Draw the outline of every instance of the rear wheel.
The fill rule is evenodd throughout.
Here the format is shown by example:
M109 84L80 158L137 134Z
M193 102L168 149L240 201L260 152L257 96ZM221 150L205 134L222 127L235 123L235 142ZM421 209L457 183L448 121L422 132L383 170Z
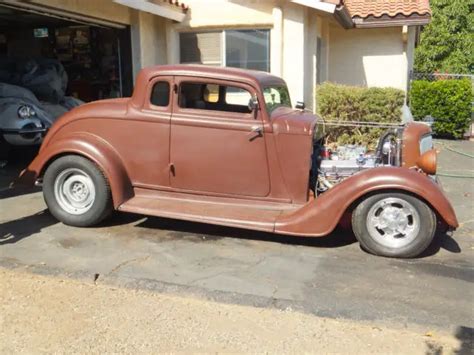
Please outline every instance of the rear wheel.
M376 255L395 257L415 257L424 251L432 241L436 230L436 216L428 205L416 197L401 193L382 193L371 196L364 200L357 206L352 215L352 226L355 235L364 249Z
M70 155L56 159L47 169L43 181L43 192L46 203L52 215L62 222L69 225L84 227L95 225L108 216L112 210L112 201L110 189L107 180L102 172L94 163L87 159L80 156Z

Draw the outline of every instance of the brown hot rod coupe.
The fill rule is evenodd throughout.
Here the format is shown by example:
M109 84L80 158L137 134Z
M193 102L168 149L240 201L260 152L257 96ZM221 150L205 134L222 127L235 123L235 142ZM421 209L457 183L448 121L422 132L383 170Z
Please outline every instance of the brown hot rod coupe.
M396 257L413 257L424 251L432 240L439 224L454 230L458 224L453 208L435 179L436 159L429 127L421 123L411 123L390 127L381 137L373 157L361 154L354 159L338 160L323 159L324 125L321 118L303 109L292 109L286 83L281 78L261 72L193 65L152 66L140 72L132 97L99 101L80 106L63 115L47 133L38 155L20 177L24 182L42 184L45 200L52 214L67 225L90 226L98 223L115 210L223 225L300 236L317 237L329 234L345 216L351 218L354 234L365 249L373 254Z

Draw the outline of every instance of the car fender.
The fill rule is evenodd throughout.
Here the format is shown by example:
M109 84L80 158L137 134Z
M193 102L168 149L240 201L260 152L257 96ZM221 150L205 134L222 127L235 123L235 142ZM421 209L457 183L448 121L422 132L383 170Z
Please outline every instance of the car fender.
M134 195L132 185L126 169L119 155L110 144L98 136L89 133L82 132L67 136L58 140L50 141L48 145L42 148L37 156L21 174L17 182L23 184L32 185L37 179L43 175L48 165L57 158L64 155L71 154L81 155L97 164L105 175L110 185L114 206L116 208Z
M439 185L429 177L413 169L393 167L380 167L363 171L348 178L297 210L287 214L280 215L275 224L275 232L285 234L295 235L318 236L326 235L333 231L344 213L353 203L367 195L378 191L382 192L391 191L403 191L415 195L426 202L451 228L458 228L458 222L453 208Z

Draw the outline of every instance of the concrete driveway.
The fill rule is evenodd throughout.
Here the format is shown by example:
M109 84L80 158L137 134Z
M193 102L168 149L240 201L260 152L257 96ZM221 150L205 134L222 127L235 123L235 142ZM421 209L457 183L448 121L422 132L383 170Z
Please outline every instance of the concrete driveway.
M168 293L179 293L231 303L296 310L321 316L404 324L411 323L446 329L471 336L474 325L473 302L473 263L474 211L473 207L474 179L442 176L441 180L458 214L462 227L452 235L439 235L426 253L419 258L408 260L399 260L372 256L361 250L350 231L338 231L326 238L315 239L293 238L237 229L118 213L99 227L83 229L68 227L58 222L46 211L41 192L9 189L8 184L25 163L26 158L0 170L0 252L0 266L11 268L24 268L36 273L53 274L88 280L92 283L105 283ZM441 152L439 169L443 174L456 175L473 174L474 163L472 159L447 150L447 146L474 154L474 142L437 142Z

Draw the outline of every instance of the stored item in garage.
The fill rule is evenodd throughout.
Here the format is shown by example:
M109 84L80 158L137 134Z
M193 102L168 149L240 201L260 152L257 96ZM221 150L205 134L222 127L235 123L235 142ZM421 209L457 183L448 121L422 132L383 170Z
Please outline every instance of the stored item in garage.
M47 129L63 114L67 112L74 107L78 106L84 102L77 99L69 97L62 97L58 105L47 102L40 102L31 91L25 88L0 82L0 132L1 138L11 145L35 145L40 144Z
M259 230L297 236L318 237L328 235L345 215L351 217L354 233L363 247L373 254L395 257L413 257L424 251L432 241L438 224L443 224L454 230L459 226L453 209L436 180L436 153L433 149L430 127L417 122L390 126L380 139L375 152L368 154L363 148L351 147L335 150L342 158L334 161L326 152L324 122L320 117L302 109L293 109L286 84L281 78L262 72L201 66L176 65L151 67L141 71L132 97L99 101L84 105L66 114L48 132L38 155L20 177L22 182L42 184L45 200L52 214L64 223L75 226L90 226L98 223L109 215L113 209L129 212Z

